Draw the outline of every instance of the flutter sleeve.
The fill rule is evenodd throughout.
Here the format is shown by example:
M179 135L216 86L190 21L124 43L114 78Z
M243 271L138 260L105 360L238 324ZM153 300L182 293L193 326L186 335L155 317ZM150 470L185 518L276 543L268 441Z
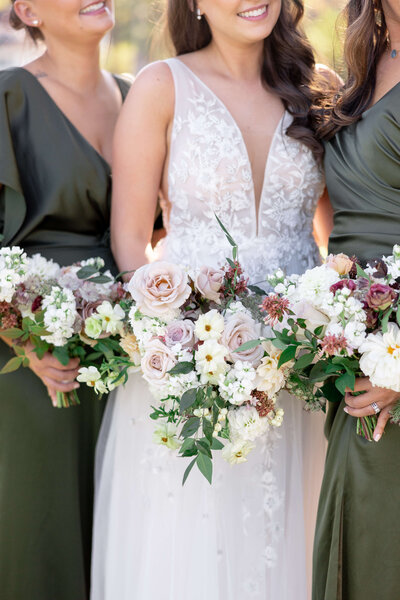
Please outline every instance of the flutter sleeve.
M21 117L24 111L25 101L25 95L18 78L13 75L13 70L0 71L0 183L2 187L0 191L0 231L1 235L0 242L1 246L10 245L24 221L26 213L26 204L20 181L19 171L23 166L17 164L15 146L15 128L23 126Z

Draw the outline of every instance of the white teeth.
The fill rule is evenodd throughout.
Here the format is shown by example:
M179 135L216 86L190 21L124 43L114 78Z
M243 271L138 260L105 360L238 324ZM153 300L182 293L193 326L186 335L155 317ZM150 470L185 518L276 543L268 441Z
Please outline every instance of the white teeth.
M104 7L106 2L102 1L94 4L92 4L90 5L80 11L81 14L84 14L94 12Z
M266 12L267 8L267 6L264 6L258 9L239 13L238 13L240 17L246 17L244 18L252 17L256 17L260 16Z

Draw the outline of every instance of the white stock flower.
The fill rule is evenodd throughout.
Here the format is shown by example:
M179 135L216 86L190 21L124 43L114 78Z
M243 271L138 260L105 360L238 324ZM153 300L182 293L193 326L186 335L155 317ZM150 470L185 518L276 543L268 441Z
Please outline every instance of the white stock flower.
M18 285L25 281L27 275L28 261L27 257L23 250L20 247L17 246L13 247L7 247L0 249L0 302L11 302L17 286Z
M333 295L329 288L340 280L339 274L333 269L326 265L322 265L308 270L299 278L296 289L290 301L308 301L316 308L324 310L332 302Z
M216 340L220 339L222 333L224 329L224 317L216 310L214 309L202 315L201 314L195 324L195 333L199 340L203 340L201 341L212 339Z
M56 346L63 346L75 333L74 329L75 321L79 316L76 309L76 304L74 295L72 291L68 289L62 289L57 286L53 286L50 293L44 297L42 304L44 312L44 324L50 335L40 336L46 341Z
M228 415L230 438L232 442L239 440L249 441L252 442L265 433L269 426L269 419L260 417L256 408L250 405L245 405L235 409L229 410Z
M358 349L361 354L360 367L363 373L370 378L371 382L374 386L391 389L400 393L400 328L394 323L389 323L387 333L380 332L368 335Z
M49 260L39 254L34 254L32 257L28 258L28 263L27 276L37 279L36 278L42 281L52 279L56 279L60 272L60 266L52 260Z
M239 464L247 461L247 457L250 452L255 448L255 444L245 440L238 440L234 442L228 442L224 447L221 452L222 456L228 463L232 464Z
M227 365L225 359L227 352L226 348L214 340L210 339L205 341L198 349L195 353L196 367L197 371L200 373L202 382L204 383L208 382L218 384L219 376L225 372L227 368Z
M366 337L366 326L364 323L357 321L351 321L347 323L344 329L344 334L350 346L357 350L364 341Z
M255 389L256 370L247 362L237 361L226 375L220 375L219 382L219 391L222 398L223 398L232 404L241 405L245 402L252 400L251 392Z

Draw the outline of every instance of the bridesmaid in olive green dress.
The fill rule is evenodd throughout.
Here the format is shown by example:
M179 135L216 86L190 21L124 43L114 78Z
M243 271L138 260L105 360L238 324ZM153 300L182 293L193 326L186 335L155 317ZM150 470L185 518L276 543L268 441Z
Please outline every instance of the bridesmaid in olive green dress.
M325 163L327 185L334 214L334 226L330 241L329 252L356 255L365 263L369 259L391 254L393 245L400 242L400 3L396 0L351 0L347 6L348 25L345 52L349 76L323 131L327 140ZM348 392L341 404L330 405L327 421L329 444L319 507L314 552L313 600L395 600L400 598L400 428L389 422L389 412L400 396L396 392L372 387L367 378L357 380L356 390L366 390L365 394L353 396ZM380 410L378 425L374 435L375 443L371 443L356 435L356 417L374 414L374 401Z
M108 241L111 172L110 161L113 129L120 107L129 87L128 83L99 69L99 42L114 23L112 0L96 4L79 0L14 0L11 18L13 26L26 28L33 38L44 38L47 49L39 59L24 67L0 71L0 229L3 245L20 245L30 254L38 252L64 265L93 256L103 256L108 268L114 268ZM31 368L0 377L0 599L5 600L86 600L89 596L89 586L93 491L94 450L104 405L88 388L78 390L81 406L60 410L53 408L51 398L58 389L65 391L74 388L77 363L71 362L66 369L48 355L41 362L31 353ZM0 366L12 356L11 350L0 340Z

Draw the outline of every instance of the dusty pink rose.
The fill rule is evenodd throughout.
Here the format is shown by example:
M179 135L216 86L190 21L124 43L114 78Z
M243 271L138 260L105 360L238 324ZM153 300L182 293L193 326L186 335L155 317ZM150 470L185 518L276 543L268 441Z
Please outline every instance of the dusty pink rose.
M187 275L178 265L162 261L146 264L138 269L133 276L128 284L128 290L135 301L139 310L145 315L152 317L159 317L169 320L175 317L178 309L182 306L191 293Z
M249 362L252 366L256 366L262 359L264 351L261 345L251 349L238 352L234 351L246 342L259 338L260 334L260 326L253 320L251 316L246 313L238 312L228 317L225 322L225 328L220 342L229 350L229 355L228 359L234 362L239 360Z
M175 357L171 350L157 338L150 341L147 345L145 353L141 361L142 372L144 379L154 386L163 386L167 381L169 376L168 371L172 369L176 363Z
M215 269L206 266L202 266L196 278L195 284L200 293L207 299L213 301L219 305L221 302L219 293L222 287L224 279L224 271Z
M332 254L327 257L326 264L331 268L335 270L340 275L344 275L348 274L351 270L353 266L353 261L345 254L341 253L336 255L332 255Z
M396 291L391 288L390 286L382 284L372 284L367 294L365 299L369 307L375 310L386 310L392 303L396 299L397 295Z
M195 343L194 328L194 323L187 319L179 321L175 321L169 324L166 330L165 337L165 344L170 347L178 343L185 348L193 348Z

